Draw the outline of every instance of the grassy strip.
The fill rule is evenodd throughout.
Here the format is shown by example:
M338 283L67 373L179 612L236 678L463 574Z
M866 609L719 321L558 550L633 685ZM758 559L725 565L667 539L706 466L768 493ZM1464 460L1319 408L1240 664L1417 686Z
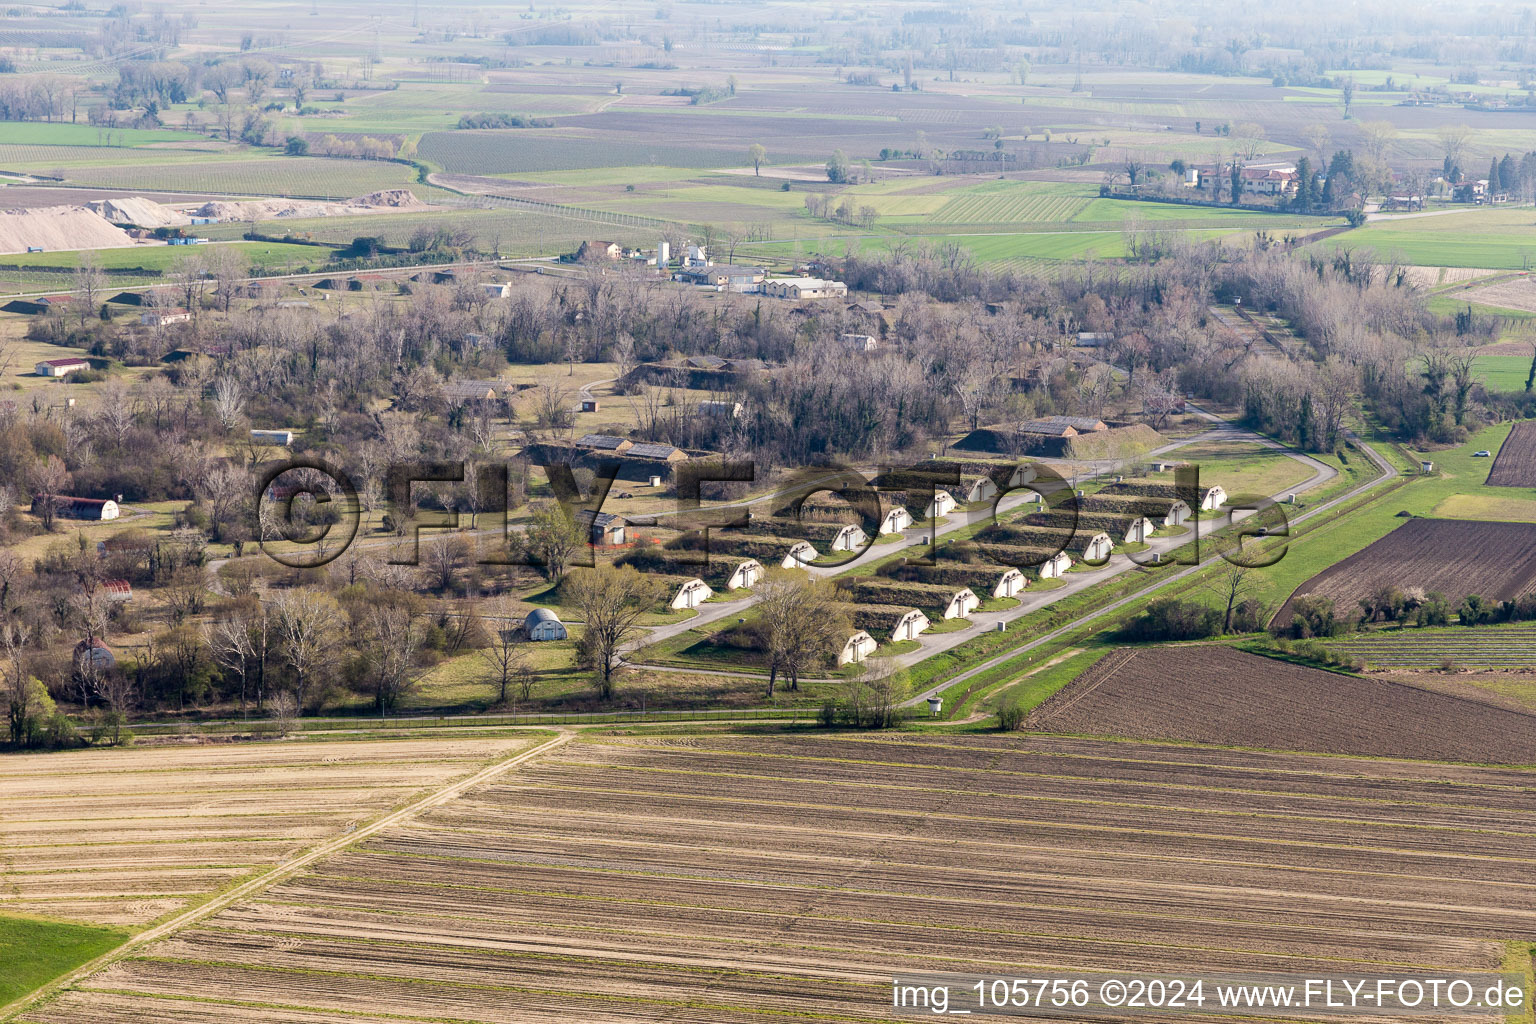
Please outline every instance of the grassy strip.
M0 1006L7 1005L62 975L118 946L129 937L124 930L29 918L2 916L0 923Z

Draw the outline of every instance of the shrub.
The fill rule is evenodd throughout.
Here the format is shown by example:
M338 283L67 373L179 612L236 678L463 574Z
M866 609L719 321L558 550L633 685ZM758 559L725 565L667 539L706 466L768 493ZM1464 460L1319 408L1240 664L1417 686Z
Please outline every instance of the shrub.
M1017 702L1011 702L998 710L998 722L1000 731L1018 731L1022 726L1027 714Z
M1202 605L1173 598L1160 598L1150 602L1143 614L1130 624L1127 631L1131 639L1145 641L1177 641L1202 639L1219 635L1222 631L1222 615L1215 610Z

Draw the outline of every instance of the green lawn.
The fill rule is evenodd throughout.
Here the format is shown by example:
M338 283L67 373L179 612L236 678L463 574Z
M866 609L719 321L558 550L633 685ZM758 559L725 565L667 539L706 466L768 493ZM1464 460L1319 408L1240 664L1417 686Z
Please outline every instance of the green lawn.
M116 947L128 938L128 933L121 930L28 918L0 916L0 1005L8 1004L78 966Z
M1505 269L1524 269L1536 263L1536 232L1531 231L1536 218L1530 207L1454 208L1456 212L1433 216L1374 222L1316 244L1327 252L1336 247L1373 249L1380 258L1396 257L1408 263L1429 266L1474 267Z
M1477 378L1490 390L1505 391L1523 391L1527 377L1531 368L1531 358L1517 355L1482 355L1475 358L1474 371Z

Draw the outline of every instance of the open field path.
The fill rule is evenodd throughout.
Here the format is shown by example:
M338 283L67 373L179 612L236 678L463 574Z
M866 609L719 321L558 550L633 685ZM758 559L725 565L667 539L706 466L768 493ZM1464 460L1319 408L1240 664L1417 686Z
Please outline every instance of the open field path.
M436 790L400 809L318 845L306 852L274 867L196 907L161 924L138 933L119 946L17 1001L0 1008L0 1021L12 1020L40 1002L127 957L149 944L197 924L234 905L259 895L271 887L293 877L317 862L397 825L403 825L420 814L454 800L472 789L500 778L512 770L569 742L575 734L563 730L557 736L530 748L524 749L477 772Z

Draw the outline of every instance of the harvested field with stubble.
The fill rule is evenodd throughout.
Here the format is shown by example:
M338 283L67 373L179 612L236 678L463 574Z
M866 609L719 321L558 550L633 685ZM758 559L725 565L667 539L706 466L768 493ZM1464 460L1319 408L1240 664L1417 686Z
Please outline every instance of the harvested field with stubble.
M20 1018L40 1024L380 1023L389 1020L619 1024L623 1022L887 1021L891 972L1180 971L1387 972L1406 965L1437 971L1499 968L1509 941L1536 935L1536 883L1528 871L1536 797L1528 771L1030 736L807 734L588 735L524 763L515 771L387 830L114 965Z
M1536 526L1520 523L1414 518L1380 539L1299 585L1276 615L1276 623L1289 623L1295 599L1310 595L1332 599L1339 614L1355 610L1358 602L1385 586L1421 588L1425 593L1442 592L1454 608L1470 593L1496 600L1509 600L1536 589Z
M1486 482L1489 486L1536 487L1536 420L1516 423L1499 449Z
M167 915L259 869L277 863L396 807L425 789L437 788L524 744L521 738L372 742L278 742L189 747L158 747L10 756L0 761L0 791L6 795L0 821L0 913L27 914L106 925L140 925Z
M1147 648L1124 648L1107 656L1029 715L1025 727L1034 731L1191 742L1284 750L1492 764L1536 765L1536 716L1385 680L1344 675L1259 656L1220 645L1183 645Z

